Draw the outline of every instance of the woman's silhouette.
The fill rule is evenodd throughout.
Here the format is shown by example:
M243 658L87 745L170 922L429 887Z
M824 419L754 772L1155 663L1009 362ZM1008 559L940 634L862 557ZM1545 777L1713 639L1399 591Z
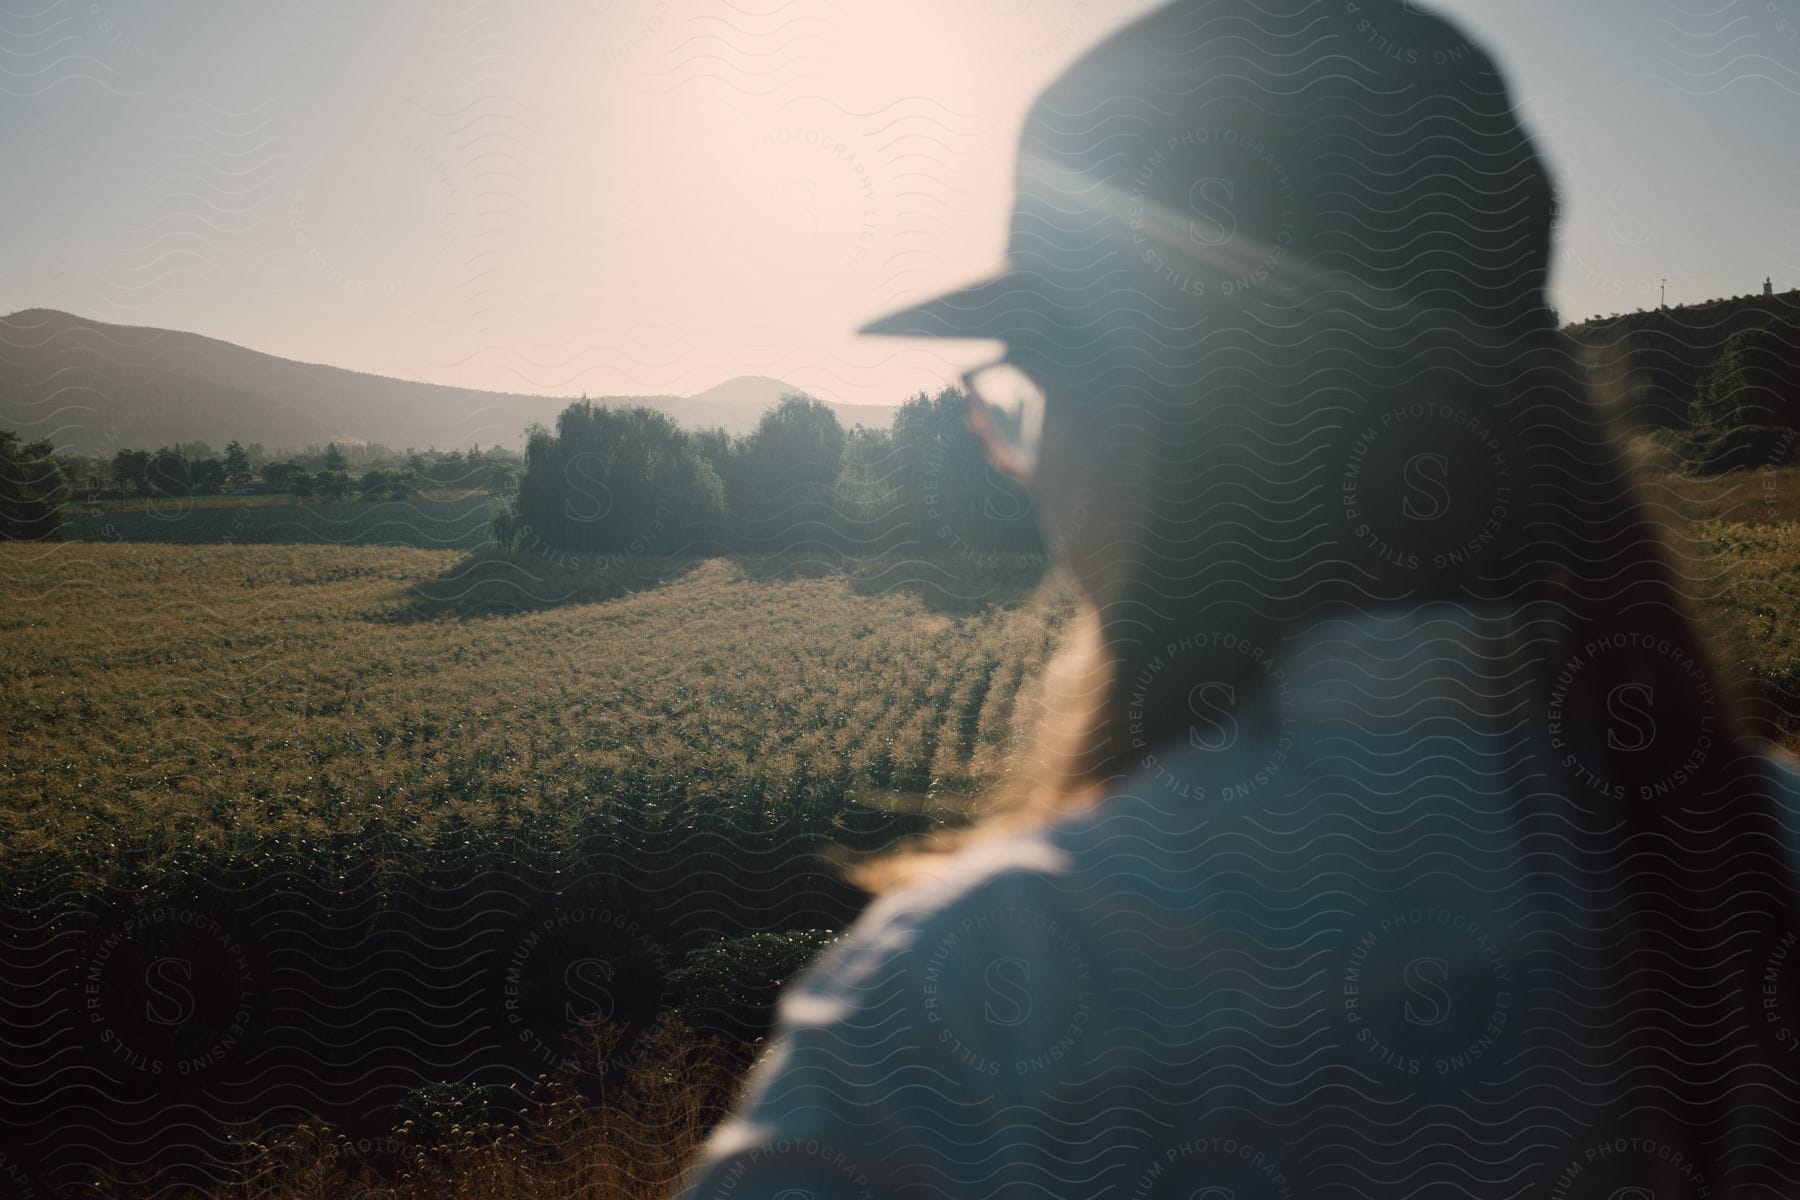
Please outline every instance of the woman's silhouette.
M1321 1195L1694 1196L1794 1191L1800 1100L1792 826L1800 775L1761 744L1686 611L1687 592L1613 430L1544 303L1555 195L1493 62L1450 23L1401 0L1182 0L1136 21L1081 58L1037 100L1023 135L1006 270L867 327L867 333L998 338L1005 359L968 376L972 419L997 465L1028 481L1037 515L1085 602L1084 624L1047 679L1050 720L1004 808L952 846L915 851L870 873L883 892L840 945L788 991L772 1047L689 1181L690 1196L1081 1195L1228 1197Z

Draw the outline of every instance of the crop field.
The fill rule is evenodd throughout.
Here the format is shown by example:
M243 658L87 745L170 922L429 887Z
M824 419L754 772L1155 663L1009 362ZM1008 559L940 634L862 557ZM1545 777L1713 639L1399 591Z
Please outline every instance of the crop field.
M1029 709L1030 680L1072 608L1053 586L1024 603L984 605L948 571L922 590L920 570L843 569L805 560L660 559L545 569L527 560L402 548L68 543L0 546L0 634L9 650L0 669L0 877L8 1014L39 1029L42 1040L0 1052L0 1091L27 1107L0 1117L99 1131L43 1170L125 1160L151 1113L215 1106L244 1088L266 1128L314 1113L366 1134L397 1124L417 1089L446 1081L507 1094L574 1060L570 1015L588 1011L599 961L634 978L616 1002L593 1003L640 1037L670 1015L741 1047L759 1032L776 985L857 911L857 895L817 853L827 844L873 850L959 810L1003 769ZM245 980L242 1019L197 1020L191 1057L159 1058L167 1037L132 1010L114 1013L99 1044L72 995L87 977L210 956ZM181 1077L138 1094L116 1083L121 1069ZM114 1126L79 1104L85 1086L108 1088ZM264 1086L275 1062L288 1090Z
M97 499L78 494L65 508L65 515L79 515L122 512L133 513L161 507L165 508L176 505L189 509L284 506L305 503L305 498L292 493L268 493L248 495L219 494L182 497L112 497Z
M105 1194L130 1195L173 1172L232 1182L220 1195L354 1194L377 1177L413 1181L394 1195L658 1194L729 1094L780 987L863 903L823 852L873 850L967 812L1005 772L1037 713L1033 682L1074 610L1065 584L944 564L740 558L641 558L574 562L396 546L247 544L112 541L0 546L0 971L0 1013L34 1037L0 1048L0 1123L25 1131L25 1168L35 1177L78 1181L108 1163ZM1786 742L1800 734L1800 533L1789 478L1716 482L1664 479L1652 485L1658 504L1689 519L1680 542L1703 618ZM175 1030L161 1027L143 998L173 961L222 981Z
M996 607L976 616L939 615L910 593L858 594L844 575L816 578L728 560L662 560L557 577L515 568L484 572L453 553L360 547L108 546L8 546L0 555L9 602L0 620L8 646L0 835L12 856L55 856L104 876L121 847L148 845L228 852L260 841L360 833L372 822L403 836L428 838L451 826L484 829L548 828L613 804L828 805L969 792L1004 759L1021 680L1047 654L1061 609ZM453 610L485 600L489 607L510 598L528 610L466 619ZM621 593L601 602L576 603L596 582Z
M858 805L883 808L971 794L1002 767L1013 745L1020 685L1047 656L1071 604L1061 592L969 613L801 560L651 559L552 571L491 556L380 547L97 545L0 546L5 743L0 748L0 870L52 859L94 880L155 865L162 853L230 855L258 843L361 834L373 826L394 837L430 840L448 829L550 832L613 806L743 805L770 812ZM1800 524L1711 523L1696 528L1697 587L1724 649L1748 678L1782 694L1800 694Z
M452 497L421 497L405 501L298 503L261 497L207 497L108 502L118 507L95 512L73 509L64 517L63 536L70 541L228 545L251 544L354 546L402 546L449 550L472 550L485 542L491 498L480 493Z

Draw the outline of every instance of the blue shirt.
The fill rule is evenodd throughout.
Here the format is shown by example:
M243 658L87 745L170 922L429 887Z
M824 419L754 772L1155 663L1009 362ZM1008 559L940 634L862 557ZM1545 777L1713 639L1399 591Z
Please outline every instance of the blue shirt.
M968 846L941 875L878 898L839 943L784 994L771 1047L753 1070L737 1112L715 1131L683 1195L698 1198L818 1200L891 1196L1105 1196L1227 1200L1303 1196L1645 1196L1695 1193L1700 1176L1663 1113L1681 1077L1625 1061L1607 1003L1619 980L1619 894L1572 854L1558 817L1582 799L1552 770L1561 739L1528 675L1527 632L1508 611L1441 606L1319 623L1268 662L1277 716L1252 729L1211 722L1146 760L1134 778L1097 806L1037 830ZM1789 989L1784 949L1745 946L1743 1000L1702 1023L1772 1063L1742 1066L1746 1183L1755 1175L1757 1107L1800 1103L1795 1067L1775 1062L1797 1044L1760 989ZM1800 809L1800 776L1786 757L1769 757L1762 779L1789 828ZM1745 1060L1696 1047L1711 1078Z

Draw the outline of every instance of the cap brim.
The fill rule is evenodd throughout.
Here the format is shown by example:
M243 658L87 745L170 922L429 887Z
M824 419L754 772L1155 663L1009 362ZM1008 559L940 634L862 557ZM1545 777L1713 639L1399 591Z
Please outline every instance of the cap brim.
M1025 294L1018 275L1004 271L910 307L892 312L858 327L857 334L883 336L981 339L1000 337L1009 317L1017 319Z

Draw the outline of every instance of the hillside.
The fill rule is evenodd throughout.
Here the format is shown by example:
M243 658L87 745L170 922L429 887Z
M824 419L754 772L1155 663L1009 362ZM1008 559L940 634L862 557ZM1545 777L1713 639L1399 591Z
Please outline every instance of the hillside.
M536 420L549 425L572 398L511 394L396 379L324 365L297 362L201 335L156 328L114 325L47 309L29 309L0 319L0 429L16 430L28 439L47 437L71 453L108 453L122 447L147 448L196 440L258 442L273 450L341 440L382 443L394 448L518 444L525 426ZM594 398L605 404L643 404L662 409L690 428L720 425L734 433L746 432L782 394L800 389L767 377L738 377L693 396L611 396ZM891 411L877 406L833 405L846 427L857 422L887 424Z
M1800 288L1766 296L1761 294L1625 314L1570 325L1565 330L1591 350L1604 373L1626 366L1632 374L1629 407L1641 424L1651 427L1685 428L1688 408L1700 381L1731 335L1778 318L1800 324Z

